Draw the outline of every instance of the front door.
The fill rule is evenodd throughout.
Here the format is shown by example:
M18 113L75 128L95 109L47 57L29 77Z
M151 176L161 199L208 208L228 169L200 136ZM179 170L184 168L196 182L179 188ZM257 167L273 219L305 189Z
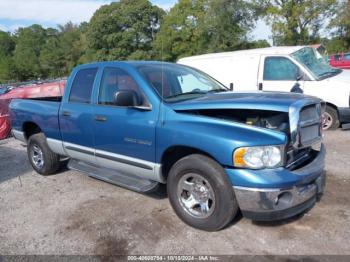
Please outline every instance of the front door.
M158 108L152 108L138 84L135 80L126 70L116 67L106 67L103 72L100 84L98 98L93 108L94 118L95 147L97 162L100 166L110 168L125 174L129 174L152 179L155 172L155 135L158 116ZM143 105L143 109L117 106L114 105L114 96L116 92L122 90L132 90L136 92L142 101Z
M301 89L303 89L304 82L303 78L304 78L299 68L293 61L286 57L280 56L262 56L261 59L259 71L259 79L258 84L259 90L264 91L269 91L290 92L297 82L299 83Z

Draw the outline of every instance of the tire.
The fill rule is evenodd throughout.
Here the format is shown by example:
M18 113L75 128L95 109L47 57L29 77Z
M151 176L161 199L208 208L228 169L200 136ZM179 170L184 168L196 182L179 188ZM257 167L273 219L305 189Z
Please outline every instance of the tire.
M174 164L169 173L167 181L167 190L170 203L178 217L190 226L207 231L217 231L225 227L236 215L238 211L238 206L232 186L222 167L214 160L206 156L197 154L193 154L183 158ZM204 212L199 204L194 204L200 198L204 207ZM183 189L183 185L190 186L188 190ZM194 208L187 208L191 206Z
M30 163L35 171L40 174L45 176L53 174L59 169L60 165L60 156L51 151L47 143L45 135L43 133L39 133L31 136L28 141L27 152Z
M323 130L335 130L340 127L340 123L337 110L336 109L332 107L327 105L326 108L326 110L323 116Z

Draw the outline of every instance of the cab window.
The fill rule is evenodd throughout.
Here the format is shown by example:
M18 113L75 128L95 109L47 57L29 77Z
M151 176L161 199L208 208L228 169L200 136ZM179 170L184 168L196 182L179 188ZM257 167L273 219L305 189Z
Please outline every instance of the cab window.
M93 86L97 71L97 68L90 68L86 69L83 69L79 71L76 75L71 88L69 99L70 102L83 103L90 103Z
M265 59L264 68L264 77L263 75L264 80L277 81L287 81L285 80L291 81L296 80L297 77L299 73L299 68L290 60L284 57L268 57Z
M142 101L145 101L144 97L140 90L138 85L134 79L124 70L119 68L113 67L105 68L103 74L100 88L99 92L99 96L98 103L102 105L115 105L114 99L115 95L118 91L129 90L133 91L139 96Z

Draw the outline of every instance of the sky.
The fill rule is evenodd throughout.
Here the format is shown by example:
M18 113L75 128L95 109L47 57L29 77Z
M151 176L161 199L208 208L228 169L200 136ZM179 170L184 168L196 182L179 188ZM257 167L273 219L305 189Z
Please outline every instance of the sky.
M45 27L55 27L59 24L64 24L70 21L77 24L85 21L89 21L96 10L102 5L112 2L111 0L0 0L0 30L14 32L19 27L24 27L35 23L40 24ZM258 21L256 29L251 33L251 37L256 40L259 39L263 39L270 40L271 32L268 26L262 21ZM149 0L154 4L158 5L164 9L169 10L178 0Z

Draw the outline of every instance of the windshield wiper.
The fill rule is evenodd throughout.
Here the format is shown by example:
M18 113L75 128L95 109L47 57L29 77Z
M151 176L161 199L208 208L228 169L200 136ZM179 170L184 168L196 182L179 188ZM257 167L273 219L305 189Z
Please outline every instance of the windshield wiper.
M209 93L214 93L227 92L230 90L226 89L214 89L206 92Z
M319 74L319 77L327 76L332 75L334 75L338 73L337 71L329 71Z
M186 95L199 94L205 94L208 92L204 91L199 91L200 90L196 91L193 91L189 92L181 93L174 95L166 97L166 99L178 97Z
M207 91L197 90L189 92L181 93L174 95L166 97L166 99L178 97L186 95L199 94L217 93L222 92L226 92L230 90L224 89L212 89L214 90Z

